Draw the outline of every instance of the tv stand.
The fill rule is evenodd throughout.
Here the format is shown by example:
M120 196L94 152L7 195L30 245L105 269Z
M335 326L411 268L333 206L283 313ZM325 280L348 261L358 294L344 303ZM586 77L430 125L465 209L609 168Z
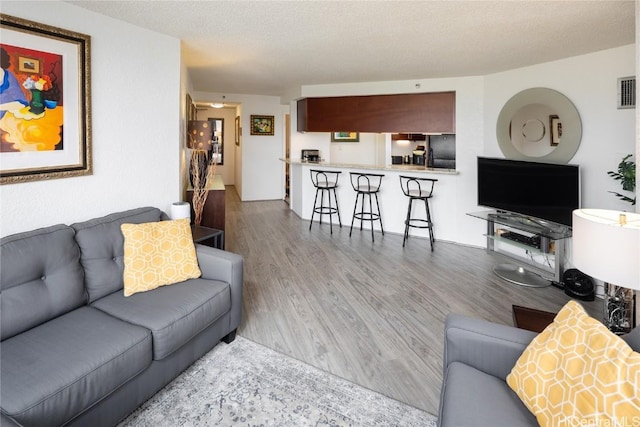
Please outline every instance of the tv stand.
M467 214L473 217L485 220L487 224L487 252L496 257L507 262L494 266L494 272L501 278L515 284L532 287L545 287L550 285L554 282L561 282L564 271L565 247L565 240L571 236L571 228L563 225L535 218L507 212L490 211ZM542 256L546 262L536 262L534 256ZM523 251L528 257L520 255Z

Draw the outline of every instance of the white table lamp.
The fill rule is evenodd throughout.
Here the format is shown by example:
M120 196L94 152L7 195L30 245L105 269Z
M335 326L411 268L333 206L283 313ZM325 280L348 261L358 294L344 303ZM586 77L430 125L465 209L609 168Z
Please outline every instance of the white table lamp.
M596 209L581 209L573 211L573 236L572 260L575 267L588 275L605 282L605 298L604 321L611 331L618 333L626 333L634 327L635 308L633 290L640 290L640 214L635 213Z

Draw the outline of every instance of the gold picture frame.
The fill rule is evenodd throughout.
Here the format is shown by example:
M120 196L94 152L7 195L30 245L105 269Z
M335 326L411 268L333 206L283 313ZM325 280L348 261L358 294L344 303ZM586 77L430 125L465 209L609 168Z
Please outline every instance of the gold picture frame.
M91 36L0 13L2 67L7 75L7 85L0 118L0 184L13 184L25 182L92 175L90 53Z
M550 131L550 146L558 146L562 135L562 123L560 120L558 115L549 115Z
M235 119L235 145L238 146L240 145L241 130L240 123L240 116L236 116Z
M359 142L359 133L357 132L332 132L331 135L331 142Z
M187 93L185 97L185 111L186 119L184 125L184 132L185 144L187 148L190 147L190 142L189 127L191 122L197 119L197 111L194 103L189 93Z
M25 73L31 73L38 74L41 72L40 61L39 59L26 56L18 56L18 71Z
M274 116L258 115L250 115L250 135L257 135L274 136Z

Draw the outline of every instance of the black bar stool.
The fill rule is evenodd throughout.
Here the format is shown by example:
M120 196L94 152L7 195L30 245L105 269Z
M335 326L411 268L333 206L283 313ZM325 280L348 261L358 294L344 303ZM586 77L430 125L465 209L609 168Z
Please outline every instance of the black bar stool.
M434 243L433 230L433 224L431 218L429 206L429 200L433 195L434 186L438 179L412 177L406 176L400 176L400 184L405 196L409 197L409 202L405 224L405 228L403 242L403 248L408 237L409 227L420 228L427 228L429 231L429 238L432 252ZM423 200L426 208L426 219L422 218L411 218L413 200Z
M320 214L320 223L322 223L322 214L328 214L330 218L331 235L332 233L332 215L337 213L340 227L342 227L336 193L336 189L338 186L338 178L341 171L333 171L315 170L310 170L311 180L316 189L314 204L309 230L311 230L315 213ZM331 191L333 191L333 197L335 202L335 206L332 206L331 201ZM324 205L325 192L327 194L328 206ZM317 206L317 199L320 194L320 206Z
M380 189L382 178L385 176L381 174L373 174L350 172L351 183L353 188L356 192L356 197L350 231L350 238L352 232L354 220L359 218L360 222L360 229L362 230L363 221L371 221L371 229L372 241L375 241L374 236L374 221L380 221L381 232L384 233L377 194ZM373 211L371 196L375 196L377 211ZM368 198L369 209L365 212L365 197ZM360 211L357 213L358 200L360 200Z

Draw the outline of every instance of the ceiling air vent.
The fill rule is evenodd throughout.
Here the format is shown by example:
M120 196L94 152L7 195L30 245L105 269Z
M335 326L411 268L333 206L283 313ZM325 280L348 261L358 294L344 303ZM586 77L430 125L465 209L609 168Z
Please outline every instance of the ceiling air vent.
M635 76L631 76L633 77L618 78L618 109L635 108L636 102L636 80Z

